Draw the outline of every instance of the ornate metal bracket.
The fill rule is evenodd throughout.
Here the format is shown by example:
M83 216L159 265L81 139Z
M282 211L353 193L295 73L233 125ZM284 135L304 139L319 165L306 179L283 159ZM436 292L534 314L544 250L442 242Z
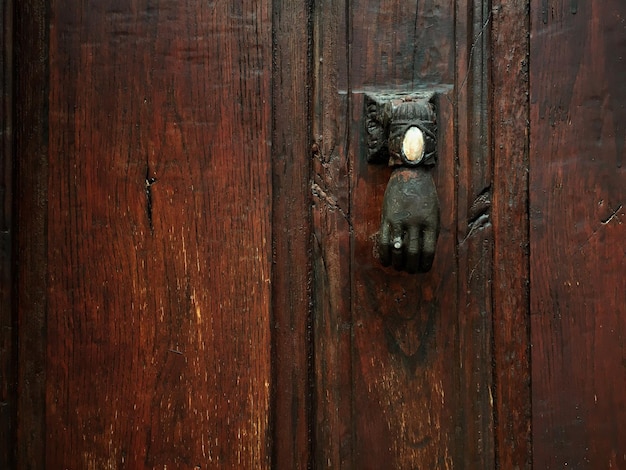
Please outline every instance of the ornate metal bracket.
M384 93L365 94L365 108L366 116L365 121L367 137L367 158L369 163L388 163L393 166L404 166L434 165L436 158L436 137L437 129L436 125L435 104L436 94L432 92L420 92L396 94ZM415 141L421 139L423 143L423 154L411 155L404 151L406 140Z
M391 175L384 197L381 224L378 239L378 253L382 264L413 273L429 271L433 262L439 230L439 204L435 185L429 170L436 163L437 137L436 110L436 94L432 91L411 93L378 93L365 95L365 123L368 163L386 163L397 168Z

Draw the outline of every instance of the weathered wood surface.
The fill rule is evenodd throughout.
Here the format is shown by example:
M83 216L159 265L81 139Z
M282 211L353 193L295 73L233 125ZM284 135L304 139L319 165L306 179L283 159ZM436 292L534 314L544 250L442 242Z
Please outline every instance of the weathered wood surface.
M602 468L624 468L626 464L626 372L624 368L624 336L626 332L626 171L624 166L626 139L626 3L620 0L585 2L566 0L532 0L530 68L531 74L530 196L531 308L532 357L533 451L534 468L548 469L563 468L591 469Z
M313 129L316 142L314 159L315 309L316 417L316 464L328 468L491 468L495 463L493 411L493 355L491 277L493 233L489 213L492 174L488 54L491 15L486 2L349 2L330 0L316 4L314 64L316 68ZM404 89L426 85L457 85L440 98L440 156L435 172L442 209L442 229L432 272L414 277L381 267L372 255L389 168L367 165L362 150L363 90Z
M624 8L617 0L601 3L533 0L530 22L526 2L430 1L414 3L323 0L313 5L273 4L273 19L267 4L203 5L156 3L50 4L50 55L44 1L16 3L16 163L18 211L11 215L10 159L3 159L3 277L11 271L7 245L14 215L19 226L16 304L19 322L18 352L11 332L3 330L2 349L19 353L17 466L183 466L208 465L305 468L415 468L531 468L528 302L532 309L534 467L619 468L624 462L622 345L624 292L624 121ZM362 92L367 89L408 87L425 84L455 84L440 100L440 160L435 170L442 207L442 230L432 273L413 277L380 267L371 253L389 169L365 164L361 154ZM531 44L531 169L528 177L527 24L534 26ZM12 323L9 281L2 282L3 325ZM4 101L3 152L11 153L10 110ZM2 373L11 375L13 362L3 352ZM313 265L306 251L313 219ZM10 430L15 408L1 417ZM314 293L309 293L309 268L314 270ZM3 398L13 393L3 379Z
M271 111L272 21L269 2L117 1L83 2L66 0L50 3L50 69L47 264L47 306L46 468L269 468L271 454L270 403L271 185Z
M493 197L491 209L493 225L494 249L492 286L493 291L494 389L496 460L497 469L531 469L531 416L529 316L528 183L528 122L529 118L528 85L529 14L527 0L503 0L492 2L491 33L491 83L490 92L492 112L493 166Z
M272 149L273 172L272 185L273 202L272 235L273 242L272 337L273 397L272 401L273 453L273 469L306 469L311 465L312 453L312 357L311 264L310 255L311 233L311 197L309 190L311 161L310 114L310 92L308 86L311 74L310 53L310 8L306 2L274 2L273 13L274 57L272 122L273 126Z
M26 2L15 2L14 26L15 106L15 127L16 215L17 238L15 250L17 261L15 272L15 299L17 311L17 359L18 363L17 392L17 434L15 444L17 468L45 468L46 431L45 424L46 348L46 311L47 255L46 250L48 170L48 122L47 117L49 84L47 1L33 0Z
M352 361L351 274L350 177L352 164L347 153L349 142L346 93L339 95L337 90L347 88L347 53L345 32L342 28L346 13L345 4L339 0L323 0L315 4L313 28L313 54L314 80L312 133L314 139L312 151L312 178L311 189L312 199L314 296L314 390L315 468L351 468L353 460L353 447L352 396L353 384Z
M456 75L455 79L457 155L457 222L456 227L458 283L456 315L458 319L459 364L458 403L458 425L462 430L456 462L469 468L491 468L495 467L493 408L493 300L491 287L493 255L493 228L491 212L493 165L489 95L490 77L488 60L492 17L488 1L456 1Z
M15 450L16 414L17 410L15 357L16 351L15 335L16 331L13 312L14 293L13 282L13 260L12 245L14 232L13 219L14 170L13 151L13 72L13 1L5 1L0 8L0 23L2 27L0 38L0 93L2 97L0 112L0 431L0 468L12 468L15 463Z

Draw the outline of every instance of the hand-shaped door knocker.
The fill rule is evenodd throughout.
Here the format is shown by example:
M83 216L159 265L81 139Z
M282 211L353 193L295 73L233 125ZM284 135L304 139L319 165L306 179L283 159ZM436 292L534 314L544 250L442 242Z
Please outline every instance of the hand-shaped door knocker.
M381 263L386 266L392 265L396 270L405 270L411 273L429 271L433 262L440 224L439 204L435 185L430 171L436 162L436 140L435 93L417 93L413 94L369 94L365 95L367 146L368 163L387 163L395 168L390 178L384 195L381 225L378 238L378 251Z

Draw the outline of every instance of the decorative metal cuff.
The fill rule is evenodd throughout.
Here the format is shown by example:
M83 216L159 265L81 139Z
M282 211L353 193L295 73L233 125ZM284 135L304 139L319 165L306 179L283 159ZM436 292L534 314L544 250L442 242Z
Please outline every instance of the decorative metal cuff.
M367 157L369 163L382 163L387 162L391 166L404 166L408 167L425 166L433 166L436 162L436 137L437 131L435 114L434 93L417 93L398 94L376 93L365 94Z

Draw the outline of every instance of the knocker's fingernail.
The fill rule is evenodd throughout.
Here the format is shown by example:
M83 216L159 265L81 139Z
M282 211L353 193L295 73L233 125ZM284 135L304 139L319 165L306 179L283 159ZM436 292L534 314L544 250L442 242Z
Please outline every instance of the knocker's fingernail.
M396 249L400 249L402 246L402 240L399 238L395 238L393 242L393 247Z

